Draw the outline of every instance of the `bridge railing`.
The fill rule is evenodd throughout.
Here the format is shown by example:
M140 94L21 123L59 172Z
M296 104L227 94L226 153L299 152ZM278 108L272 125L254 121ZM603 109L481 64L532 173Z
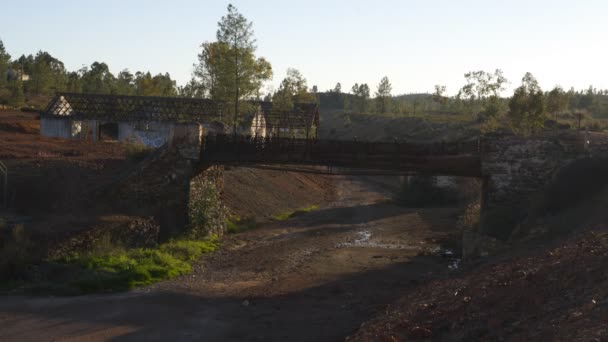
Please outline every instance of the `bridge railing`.
M431 157L470 155L479 155L479 145L477 141L450 143L445 142L422 144L398 141L392 142L380 142L329 140L312 140L288 138L239 136L223 135L212 135L205 138L201 147L201 160L224 162L270 162L274 161L291 162L322 162L326 164L381 163L399 162L414 160L418 161Z

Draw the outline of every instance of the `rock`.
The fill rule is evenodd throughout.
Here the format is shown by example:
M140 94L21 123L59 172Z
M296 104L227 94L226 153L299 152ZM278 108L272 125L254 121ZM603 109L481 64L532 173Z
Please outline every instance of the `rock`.
M423 339L430 338L432 335L432 331L428 329L421 327L417 326L412 329L409 334L409 337L413 339Z
M583 313L579 311L574 311L576 312L571 313L568 318L569 321L575 321L579 319L583 314Z
M246 299L242 301L241 305L245 307L247 307L251 304L249 300Z

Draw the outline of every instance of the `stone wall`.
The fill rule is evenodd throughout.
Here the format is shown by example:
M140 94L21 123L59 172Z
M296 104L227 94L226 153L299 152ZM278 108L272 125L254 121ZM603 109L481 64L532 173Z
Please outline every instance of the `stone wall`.
M226 229L226 210L222 200L223 186L223 167L219 166L212 166L191 178L189 190L188 215L189 227L190 233L196 237L203 237L212 234L222 236Z
M495 135L484 138L482 146L482 174L484 178L484 199L482 205L482 231L487 234L502 239L506 239L514 227L526 214L533 205L536 198L541 196L545 188L554 178L560 169L577 159L589 156L590 146L586 134L574 131L557 131L529 137L522 137L514 135Z

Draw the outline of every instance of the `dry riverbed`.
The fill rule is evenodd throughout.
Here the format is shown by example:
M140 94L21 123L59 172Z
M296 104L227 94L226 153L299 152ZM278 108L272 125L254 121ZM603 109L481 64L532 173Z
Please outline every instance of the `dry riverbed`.
M325 341L342 340L357 330L361 324L383 310L406 291L447 273L454 260L441 256L438 241L457 241L455 224L458 211L452 208L413 209L397 206L390 201L391 181L368 178L337 178L337 200L330 205L285 221L270 223L258 229L226 237L221 250L203 259L192 274L127 293L76 297L3 297L0 301L0 341L88 340L150 340L259 341L280 340Z

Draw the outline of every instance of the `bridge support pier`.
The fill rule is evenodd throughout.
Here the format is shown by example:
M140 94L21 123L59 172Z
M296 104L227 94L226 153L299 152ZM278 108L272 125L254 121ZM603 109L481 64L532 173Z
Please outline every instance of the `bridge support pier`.
M558 131L536 136L524 137L513 135L495 135L485 137L483 141L481 163L483 179L483 189L481 206L480 229L480 234L504 241L509 239L514 229L527 217L535 203L542 199L546 186L552 181L559 170L576 159L588 156L584 134L573 131Z

